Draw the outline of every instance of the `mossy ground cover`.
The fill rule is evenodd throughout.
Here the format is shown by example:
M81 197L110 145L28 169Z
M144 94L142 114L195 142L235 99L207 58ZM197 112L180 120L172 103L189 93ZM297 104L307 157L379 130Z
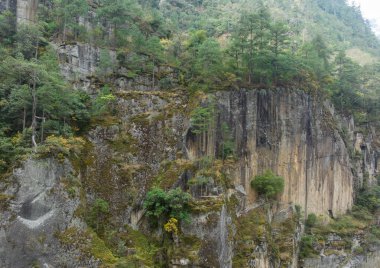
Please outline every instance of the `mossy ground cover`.
M293 239L298 225L298 219L296 213L290 213L285 219L273 219L269 223L268 214L270 208L269 204L260 207L255 209L235 219L236 230L236 234L234 238L235 244L234 250L233 267L247 267L249 262L259 257L259 251L255 252L261 246L263 250L266 244L268 255L271 262L280 265L279 267L287 267L292 263L293 253L295 246Z
M248 262L252 257L252 253L258 244L265 241L266 225L266 214L264 209L259 208L249 212L237 219L236 224L235 248L234 252L233 265L235 267L243 267L247 266Z
M380 244L380 229L375 225L373 225L373 220L370 213L361 211L360 213L356 210L348 214L340 216L334 219L330 219L322 216L317 217L316 221L312 226L306 227L306 234L301 238L300 256L301 258L317 257L323 248L325 255L329 255L343 252L357 254L364 254L371 245ZM353 248L353 238L360 238L360 245L356 246L359 249Z
M155 257L158 251L158 247L155 241L152 237L148 237L138 231L134 230L127 226L123 232L118 232L117 236L119 240L118 246L112 246L109 241L102 239L91 229L81 230L74 227L71 227L62 232L55 234L62 244L70 248L79 249L84 254L89 257L91 256L100 261L100 267L155 267Z
M153 182L153 186L159 187L165 189L169 189L180 177L184 172L194 170L195 168L194 164L192 161L185 159L177 159L173 161L166 161L161 163L161 168L158 175L156 177Z
M224 197L208 197L210 198L205 198L201 199L193 200L190 202L190 206L191 212L197 214L201 214L211 212L215 212L220 211L222 207L225 203Z

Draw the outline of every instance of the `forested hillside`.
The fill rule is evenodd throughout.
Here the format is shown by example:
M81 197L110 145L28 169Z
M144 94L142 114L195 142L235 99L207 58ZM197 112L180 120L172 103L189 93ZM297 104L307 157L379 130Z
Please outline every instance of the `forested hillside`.
M77 0L52 2L46 1L39 6L36 24L22 25L15 32L15 16L10 12L4 12L0 18L1 32L2 80L1 85L3 150L9 151L7 138L28 129L32 132L24 135L33 135L43 142L42 123L40 118L44 117L45 138L50 134L69 135L82 130L90 118L92 101L81 92L71 92L60 77L56 59L48 42L68 44L78 42L85 42L103 49L99 59L98 78L105 88L112 88L112 77L119 76L133 77L150 73L162 89L185 87L191 91L203 91L222 90L241 85L260 87L292 86L318 92L332 99L340 110L354 112L361 122L374 121L378 112L379 94L377 90L380 48L379 42L371 31L368 22L362 18L360 11L357 7L349 7L344 0L336 1L228 1L154 1L116 0L93 2ZM346 54L350 49L359 50L359 57L370 56L372 64L361 66ZM156 66L167 66L173 69L176 75L170 78L156 71ZM116 62L109 57L108 49L116 51ZM12 162L10 155L6 163Z
M355 257L380 245L380 229L374 224L380 205L378 167L380 119L380 42L357 6L352 6L344 0L43 0L28 18L20 18L7 1L0 1L0 188L0 210L8 211L0 222L0 226L13 226L14 219L36 220L30 215L42 213L51 197L57 211L63 206L69 219L59 219L66 224L49 236L53 245L67 253L69 266L110 267L180 267L227 267L297 267L297 260L315 257L327 251L355 252L351 236L357 235L361 250ZM28 175L36 181L36 189L45 184L37 179L60 178L58 184L31 197L18 196ZM336 244L330 241L330 232L342 237ZM0 263L17 263L16 257L3 258ZM60 257L51 262L58 266L66 262ZM35 199L44 191L49 192L43 201ZM34 240L43 240L41 234L31 232ZM31 212L23 204L31 206L44 203ZM341 214L353 210L352 214L340 218Z

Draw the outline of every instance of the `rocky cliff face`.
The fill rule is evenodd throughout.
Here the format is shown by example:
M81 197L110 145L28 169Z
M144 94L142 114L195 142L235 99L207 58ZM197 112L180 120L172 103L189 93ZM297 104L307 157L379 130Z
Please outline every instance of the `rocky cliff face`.
M3 266L16 265L24 267L35 261L41 264L65 263L66 257L81 256L71 264L89 264L97 266L91 246L69 245L77 236L86 241L97 241L88 233L82 220L86 214L77 207L86 206L90 208L97 198L102 198L110 204L110 218L106 221L122 233L129 233L127 226L146 234L155 236L148 227L142 208L142 202L148 190L155 185L166 189L179 186L192 192L195 198L192 210L191 222L183 225L179 248L170 250L168 265L173 267L184 266L229 267L269 267L281 265L297 267L298 245L301 229L294 205L298 205L308 213L331 215L342 214L352 207L355 183L353 171L357 165L350 160L348 145L342 138L340 127L328 105L299 90L284 89L268 90L252 90L244 89L214 93L215 112L213 121L206 132L195 135L190 129L190 111L206 97L189 98L185 92L146 91L120 90L116 91L115 115L101 118L87 135L88 142L80 160L74 160L74 169L67 164L57 164L53 160L41 161L28 161L23 169L17 170L12 177L14 184L8 184L6 193L13 197L10 207L6 207L1 230ZM267 169L271 169L285 178L285 190L279 203L268 207L257 197L250 187L251 178ZM210 172L215 175L202 192L195 186L190 186L189 182L200 167L198 162L206 156L214 159L210 167ZM227 124L233 139L235 159L219 160L223 122ZM74 186L74 196L70 196L64 182L70 174L81 183ZM360 165L361 169L376 166L376 160L369 154L359 160L373 165ZM131 256L138 253L132 246L124 254ZM26 249L23 241L34 241L31 248ZM26 254L25 261L17 258L20 254ZM96 259L103 261L102 256L96 255ZM17 252L13 250L11 245L16 245Z
M188 135L187 140L187 147L190 159L198 158L204 155L218 156L218 148L220 141L217 136L221 134L221 123L226 122L232 131L238 163L231 175L236 187L242 186L247 194L246 207L250 207L256 200L255 194L250 186L250 182L255 175L260 174L267 169L272 170L285 178L285 191L280 200L285 204L290 203L301 205L306 213L327 214L342 214L351 208L353 202L354 178L352 172L352 167L345 143L340 136L333 115L326 110L323 103L300 91L294 90L276 89L278 90L244 90L216 93L218 112L215 126L211 127L206 136L196 137Z
M71 267L83 265L91 265L97 263L79 259L81 253L62 246L56 235L70 226L83 226L80 220L75 220L74 213L79 203L79 198L70 198L66 186L69 181L74 179L70 163L59 163L51 159L45 160L27 160L22 167L15 170L13 175L6 182L2 181L1 186L8 185L2 196L9 197L1 201L7 201L2 208L0 223L0 267L60 267L67 266Z
M35 22L37 14L38 0L14 0L17 2L17 6L16 13L17 23L28 23Z
M182 236L178 245L167 246L165 255L167 267L263 267L298 267L298 244L302 230L300 223L301 213L295 209L295 204L300 206L304 216L311 213L335 216L344 213L352 207L356 189L365 183L371 183L377 173L377 155L372 144L373 136L356 133L353 121L339 118L329 104L300 90L294 89L241 89L214 93L212 105L216 107L214 117L206 132L195 134L191 130L190 113L196 106L205 102L206 96L188 96L185 91L162 91L157 81L152 80L150 75L127 78L120 69L112 81L117 99L114 105L115 114L106 116L95 122L86 136L88 141L79 160L62 163L51 160L28 160L23 167L15 171L8 182L3 184L8 206L1 206L4 212L0 222L0 267L27 267L33 264L49 266L99 266L99 262L114 262L113 256L96 235L88 231L85 223L86 213L99 197L110 204L110 213L104 223L115 232L108 233L121 249L119 255L127 258L135 256L156 259L157 256L150 256L132 236L136 231L152 239L157 239L157 230L150 230L142 208L143 198L152 186L164 188L182 187L193 194L191 222L182 224ZM100 82L96 76L100 49L84 44L56 46L64 76L80 89L97 95ZM268 169L285 178L285 189L278 203L268 205L258 198L250 185L252 178ZM37 1L17 1L17 20L34 20ZM234 153L233 159L220 159L224 127L229 129ZM212 178L203 189L190 183L197 171L205 168ZM310 260L311 265L329 265L338 261L327 259L320 264L315 260ZM99 247L109 255L105 256L97 251ZM115 53L111 51L109 56L115 61ZM148 266L149 260L142 260L142 265ZM206 159L211 159L208 164L199 164Z
M307 213L326 214L338 214L345 213L352 206L354 194L354 187L359 187L363 182L363 177L367 176L369 180L373 180L377 168L376 151L372 149L371 139L365 138L359 133L354 133L354 126L352 120L343 120L334 114L334 109L329 104L311 97L301 91L278 89L257 91L245 90L217 93L216 97L218 110L215 124L211 126L206 136L195 137L188 134L186 142L187 156L191 161L206 155L217 156L221 139L221 125L226 122L230 129L235 143L235 149L239 162L233 171L234 183L236 187L242 186L247 194L247 206L249 207L256 198L249 184L254 175L258 174L267 169L273 170L285 178L285 190L281 200L285 203L291 202L302 206ZM81 44L58 49L65 75L69 79L75 78L75 74L80 74L81 78L94 76L99 56L99 50ZM116 86L122 90L147 90L152 83L149 78L129 79L116 79ZM354 151L363 156L359 161L352 161L350 157ZM354 182L354 175L360 179ZM87 81L87 85L91 85L91 81Z
M62 73L66 79L74 84L78 88L91 93L95 90L96 85L100 80L112 84L120 90L135 90L144 91L161 90L161 85L159 79L161 76L165 77L167 82L173 87L176 82L176 75L173 70L167 67L155 67L155 78L150 74L130 75L129 71L125 68L120 68L116 70L109 67L108 74L112 79L103 79L100 77L98 68L102 52L101 49L92 45L84 43L77 43L75 44L53 44L57 51L60 62L60 66ZM116 64L117 58L116 51L110 50L108 51L102 51L109 56L109 61Z
M15 14L16 12L17 5L17 1L15 0L6 0L4 1L0 1L0 12L4 12L2 11L8 10Z

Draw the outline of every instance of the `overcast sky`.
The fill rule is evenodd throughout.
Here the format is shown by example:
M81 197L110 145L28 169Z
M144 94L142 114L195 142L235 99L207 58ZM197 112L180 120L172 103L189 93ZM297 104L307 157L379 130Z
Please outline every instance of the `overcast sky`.
M361 6L362 13L365 18L370 20L372 24L375 24L374 29L378 36L380 36L380 0L353 0L353 1Z

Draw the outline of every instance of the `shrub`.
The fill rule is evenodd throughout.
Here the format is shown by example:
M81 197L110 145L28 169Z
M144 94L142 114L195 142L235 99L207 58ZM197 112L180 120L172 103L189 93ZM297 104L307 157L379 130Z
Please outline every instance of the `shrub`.
M234 156L235 152L234 151L234 146L235 146L231 131L227 123L223 122L221 126L221 132L222 140L220 144L219 155L220 158L224 160L228 158L229 157Z
M174 218L182 220L187 220L188 218L189 202L191 198L189 194L184 192L179 188L173 189L167 192L159 188L154 188L150 191L149 191L144 202L144 207L147 211L147 215L154 218L158 219L163 218L164 220L168 218Z
M109 213L109 206L108 202L100 198L97 198L92 206L89 211L89 213L87 219L87 223L94 229L97 234L101 234L102 233L104 229L104 225L106 221L106 219Z
M305 258L310 257L316 254L316 252L313 246L316 240L314 236L312 235L305 235L301 238L300 249L300 256L301 258Z
M380 186L375 186L368 189L362 189L359 193L356 200L356 205L366 208L371 212L374 213L380 206Z
M356 206L353 206L352 211L351 213L354 218L361 220L368 221L372 221L373 219L373 215L366 207L358 206L354 205Z
M178 222L177 219L173 218L170 218L169 220L164 226L165 231L169 233L172 233L176 235L178 234L178 225L177 227Z
M191 126L191 131L195 134L199 134L208 130L209 126L210 126L214 119L215 113L215 108L213 102L209 100L209 102L206 106L202 107L198 107L191 112L191 116L190 120Z
M263 175L255 176L255 177L251 182L251 186L259 193L257 194L263 195L267 198L275 198L277 194L281 193L284 189L284 180L281 176L276 176L273 172L269 171L266 171Z
M296 204L295 207L295 214L297 218L297 220L300 220L302 217L302 207L300 205Z
M85 142L82 138L78 137L68 137L66 138L61 136L57 136L51 135L46 138L44 145L38 147L38 153L41 157L52 156L59 158L61 158L73 156L77 157L79 155L85 144Z
M309 228L313 227L313 225L314 227L317 221L317 216L313 213L312 213L308 215L306 222L306 226Z

